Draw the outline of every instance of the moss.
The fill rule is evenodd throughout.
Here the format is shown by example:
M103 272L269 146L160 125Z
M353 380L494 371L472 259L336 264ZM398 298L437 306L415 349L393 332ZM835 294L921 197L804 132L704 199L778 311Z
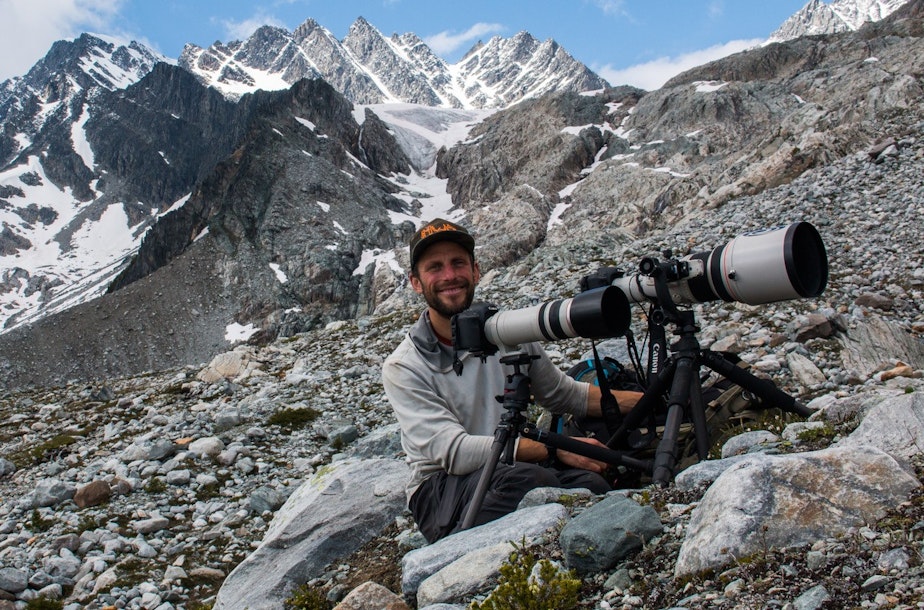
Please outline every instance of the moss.
M164 493L167 489L167 485L166 480L162 477L152 477L149 481L145 487L145 491L149 493Z
M24 451L11 455L9 459L20 468L40 463L51 457L60 453L67 447L78 440L73 436L68 434L59 434L43 443Z
M331 606L323 592L306 584L304 584L294 589L291 596L284 601L283 607L287 610L328 610Z
M833 439L836 435L836 430L831 426L826 423L823 427L811 428L799 432L798 437L799 440L805 442L813 442Z
M509 557L508 562L501 566L498 585L482 603L474 602L470 605L471 610L545 610L551 608L562 610L570 610L578 607L581 582L572 571L563 572L557 565L546 559L539 559L527 549L524 541L519 545L514 544L514 550ZM538 574L534 575L536 569Z
M100 527L99 521L95 517L88 515L82 515L79 520L77 528L77 532L78 534L82 533L86 531L93 531Z
M54 519L44 519L41 514L37 509L34 509L31 514L30 521L30 530L43 532L49 530L55 523Z
M125 589L129 589L145 581L148 577L149 567L141 560L137 558L128 558L116 565L118 577L110 589L120 588Z
M300 429L313 422L321 413L308 407L301 408L288 408L277 411L270 416L267 422L270 425L276 425L289 430L295 430Z

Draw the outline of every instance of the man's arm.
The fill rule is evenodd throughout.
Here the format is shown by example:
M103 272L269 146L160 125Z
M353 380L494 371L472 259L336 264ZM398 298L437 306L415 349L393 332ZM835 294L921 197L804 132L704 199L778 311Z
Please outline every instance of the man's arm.
M635 405L643 395L641 392L633 391L611 390L617 400L620 412L624 414L628 413ZM598 385L589 384L589 388L587 396L587 415L593 417L602 417L602 412L601 403L602 393Z
M543 444L527 438L520 438L517 447L516 460L520 461L537 463L542 462L550 457L548 448ZM579 454L573 453L559 449L556 453L556 459L564 464L573 468L579 468L603 474L607 468L607 464ZM596 439L579 437L574 439L601 447L605 446Z

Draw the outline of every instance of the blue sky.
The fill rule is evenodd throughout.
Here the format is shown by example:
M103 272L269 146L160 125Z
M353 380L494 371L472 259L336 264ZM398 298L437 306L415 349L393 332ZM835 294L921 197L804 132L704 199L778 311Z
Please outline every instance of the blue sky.
M177 58L187 41L205 47L217 40L227 41L244 38L260 24L272 24L291 30L311 17L342 40L352 23L360 15L385 34L415 32L446 60L454 63L479 39L486 40L495 35L509 37L524 29L542 41L552 37L570 53L613 84L629 83L652 90L676 72L751 46L769 35L788 17L804 6L808 0L450 0L375 0L364 2L349 0L0 0L0 17L4 34L0 39L0 80L25 73L57 40L93 32L143 41L170 58Z

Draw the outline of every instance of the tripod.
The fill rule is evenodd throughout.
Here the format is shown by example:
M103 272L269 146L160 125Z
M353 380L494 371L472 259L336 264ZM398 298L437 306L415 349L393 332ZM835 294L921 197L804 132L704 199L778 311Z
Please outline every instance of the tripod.
M678 458L681 425L687 415L693 423L698 459L705 459L711 446L700 377L703 366L725 377L768 404L775 405L786 411L806 417L813 412L769 381L759 378L735 365L718 352L702 349L696 337L698 329L693 311L679 309L674 301L667 284L672 268L670 263L654 264L648 275L653 276L656 293L655 304L649 322L655 342L650 349L659 351L658 360L667 352L664 325L674 325L677 341L670 345L670 355L663 362L651 360L649 364L649 383L638 403L625 416L604 447L594 446L557 433L543 431L528 421L525 415L531 397L530 378L520 370L534 358L521 352L501 357L501 363L513 366L514 373L506 377L503 397L498 397L505 410L495 432L491 455L487 461L463 520L462 529L471 528L480 510L498 463L513 464L517 435L614 465L620 465L650 475L654 483L665 487L673 480ZM654 460L637 459L635 447L624 451L630 433L640 428L647 419L653 420L658 407L663 404L666 392L667 413L662 436L656 447ZM597 377L605 396L608 392L605 377Z
M605 445L613 449L625 445L631 431L639 428L646 418L652 419L653 412L667 391L667 412L663 434L657 446L651 475L653 482L665 487L673 480L677 463L680 429L686 411L693 425L697 455L701 461L707 457L710 445L699 371L704 366L725 377L768 404L779 406L783 410L807 417L812 411L768 381L759 378L733 364L718 352L701 349L695 333L699 330L692 311L679 309L670 294L666 278L670 264L654 265L650 273L654 280L657 301L649 322L658 329L651 335L656 338L659 354L666 352L663 325L672 324L679 339L670 346L671 355L662 363L650 363L649 384L641 399L624 418Z
M619 464L642 470L651 470L651 463L628 456L621 452L588 444L563 435L542 430L528 420L525 414L530 403L531 393L531 380L521 369L537 357L521 352L502 357L499 362L513 366L514 372L506 377L503 397L496 397L503 405L505 411L495 431L491 454L483 470L463 520L462 529L469 529L473 524L480 510L498 463L513 464L516 439L518 435L561 449L612 464Z

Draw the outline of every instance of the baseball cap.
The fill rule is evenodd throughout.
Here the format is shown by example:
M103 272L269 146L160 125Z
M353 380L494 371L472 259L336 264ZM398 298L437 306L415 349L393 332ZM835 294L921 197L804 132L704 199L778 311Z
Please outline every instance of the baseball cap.
M456 242L462 246L474 257L474 251L475 243L474 239L464 227L444 219L436 218L424 225L414 233L409 243L411 266L412 270L425 249L437 241L447 240Z

